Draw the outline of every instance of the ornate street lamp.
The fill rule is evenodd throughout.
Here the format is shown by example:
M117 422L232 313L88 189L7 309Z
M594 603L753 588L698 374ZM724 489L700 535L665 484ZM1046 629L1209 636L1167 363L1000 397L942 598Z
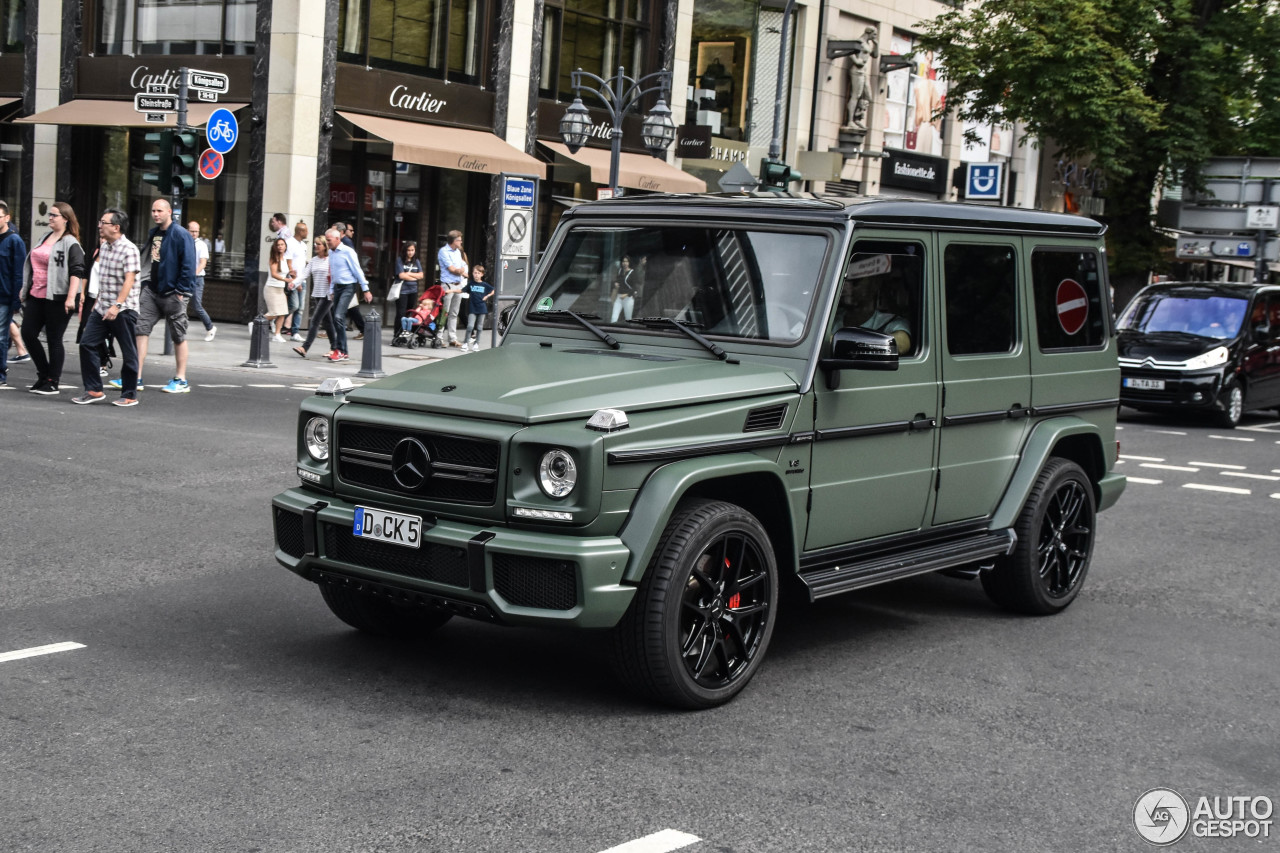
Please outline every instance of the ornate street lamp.
M579 68L571 73L571 85L575 91L575 98L559 124L561 138L571 153L576 153L590 138L592 127L590 116L581 99L583 89L599 97L612 121L609 185L615 197L619 195L618 178L622 136L622 121L626 114L636 108L645 96L658 93L658 102L644 119L642 133L646 149L655 157L662 158L677 134L666 99L671 85L671 73L667 71L656 72L634 79L627 76L623 67L619 67L617 73L608 80Z

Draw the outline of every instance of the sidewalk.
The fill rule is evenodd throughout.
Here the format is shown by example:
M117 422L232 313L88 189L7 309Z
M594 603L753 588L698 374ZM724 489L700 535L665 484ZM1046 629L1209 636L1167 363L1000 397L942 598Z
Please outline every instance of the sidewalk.
M329 377L348 377L358 382L365 381L354 376L360 370L364 346L375 344L371 339L355 340L353 331L348 333L349 361L335 363L324 358L330 347L328 339L317 337L305 360L292 351L299 343L292 341L282 343L270 342L265 360L275 367L244 367L250 355L250 330L248 325L215 323L217 332L213 342L204 341L205 331L198 321L192 320L188 335L188 370L225 370L262 377L264 382L273 376L319 381ZM431 362L465 355L459 348L449 347L438 349L425 348L409 349L390 346L395 331L385 327L381 332L382 371L391 375ZM148 357L148 368L141 371L144 377L157 372L165 376L173 370L172 356L163 355L163 333L159 327L151 334ZM482 333L481 348L489 349L492 331L487 330Z

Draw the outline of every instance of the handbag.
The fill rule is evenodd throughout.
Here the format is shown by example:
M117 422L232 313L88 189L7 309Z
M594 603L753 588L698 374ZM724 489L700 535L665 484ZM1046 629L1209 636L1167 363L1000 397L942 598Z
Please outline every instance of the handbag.
M398 279L389 286L386 298L389 301L395 301L400 297L402 281Z

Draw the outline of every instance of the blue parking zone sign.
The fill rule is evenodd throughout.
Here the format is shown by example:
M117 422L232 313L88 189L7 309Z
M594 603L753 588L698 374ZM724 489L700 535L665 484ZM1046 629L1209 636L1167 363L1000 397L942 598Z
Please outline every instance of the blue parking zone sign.
M1000 200L1001 196L1003 163L968 163L967 167L965 199L970 200Z

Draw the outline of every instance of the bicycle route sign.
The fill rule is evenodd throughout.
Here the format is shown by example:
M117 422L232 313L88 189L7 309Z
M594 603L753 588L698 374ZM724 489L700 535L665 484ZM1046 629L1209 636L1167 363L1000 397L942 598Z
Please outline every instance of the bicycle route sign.
M206 125L206 138L211 149L220 154L225 154L233 149L238 137L238 124L233 114L225 108L219 108L211 114Z

